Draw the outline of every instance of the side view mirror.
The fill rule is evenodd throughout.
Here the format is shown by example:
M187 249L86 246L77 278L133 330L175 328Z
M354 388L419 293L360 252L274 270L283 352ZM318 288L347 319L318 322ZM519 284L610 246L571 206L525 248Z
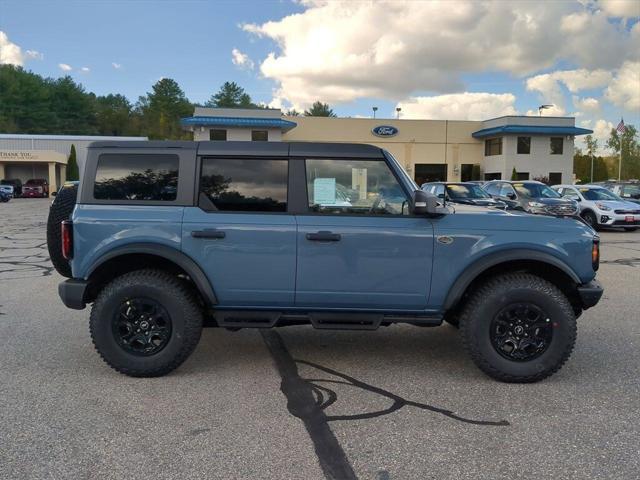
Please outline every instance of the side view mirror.
M516 198L516 194L514 193L508 193L507 195L507 199L508 198L512 200L515 200Z
M51 191L51 196L55 197L57 194L56 190L55 192L54 190L52 193Z
M441 193L436 196L439 198L440 198L444 199L445 197L443 193Z
M413 215L438 215L446 213L446 209L442 207L435 195L426 192L422 190L417 190L414 192L413 205Z

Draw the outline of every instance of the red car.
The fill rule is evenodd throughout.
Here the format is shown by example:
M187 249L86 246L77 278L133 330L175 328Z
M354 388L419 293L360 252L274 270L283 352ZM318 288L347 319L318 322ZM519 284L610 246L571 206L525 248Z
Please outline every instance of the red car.
M22 186L22 197L25 198L45 198L49 196L49 187L47 179L30 179Z

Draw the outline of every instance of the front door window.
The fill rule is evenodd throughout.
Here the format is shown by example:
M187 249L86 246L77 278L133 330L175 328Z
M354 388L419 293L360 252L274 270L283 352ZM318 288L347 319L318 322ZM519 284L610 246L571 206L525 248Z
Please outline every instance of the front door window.
M380 160L351 160L311 159L306 161L308 202L310 211L322 214L371 215L405 215L409 213L409 206L407 197L399 183L384 161Z

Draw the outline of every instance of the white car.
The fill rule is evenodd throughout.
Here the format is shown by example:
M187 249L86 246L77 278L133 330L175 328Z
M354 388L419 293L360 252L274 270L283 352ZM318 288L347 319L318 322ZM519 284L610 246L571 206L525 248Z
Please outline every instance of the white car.
M581 217L595 229L603 226L612 227L622 227L629 232L640 228L640 205L626 201L600 185L556 185L551 187L564 197L569 198L578 202Z

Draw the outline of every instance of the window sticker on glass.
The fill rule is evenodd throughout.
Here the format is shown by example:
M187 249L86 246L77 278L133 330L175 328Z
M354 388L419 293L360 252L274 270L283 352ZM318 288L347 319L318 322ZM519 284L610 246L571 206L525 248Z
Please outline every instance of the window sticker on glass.
M316 178L314 181L314 203L320 205L333 205L336 201L336 178Z

